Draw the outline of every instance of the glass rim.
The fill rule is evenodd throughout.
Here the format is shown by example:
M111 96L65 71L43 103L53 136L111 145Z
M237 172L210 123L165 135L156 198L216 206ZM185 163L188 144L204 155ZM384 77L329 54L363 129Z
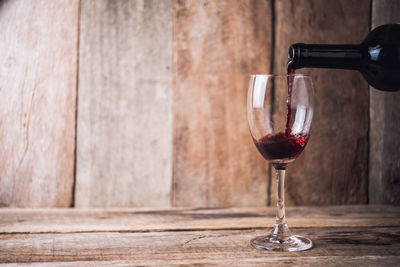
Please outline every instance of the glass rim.
M311 78L311 76L304 74L250 74L250 77L284 77L291 76L300 77Z

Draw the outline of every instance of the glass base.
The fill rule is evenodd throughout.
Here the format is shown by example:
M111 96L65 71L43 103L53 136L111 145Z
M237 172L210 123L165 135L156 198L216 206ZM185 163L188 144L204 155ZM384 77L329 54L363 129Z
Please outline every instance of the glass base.
M254 248L262 250L275 251L290 252L307 250L313 247L312 241L309 239L301 236L295 235L290 236L284 240L280 240L274 235L269 235L267 236L260 236L255 238L251 240L251 244Z

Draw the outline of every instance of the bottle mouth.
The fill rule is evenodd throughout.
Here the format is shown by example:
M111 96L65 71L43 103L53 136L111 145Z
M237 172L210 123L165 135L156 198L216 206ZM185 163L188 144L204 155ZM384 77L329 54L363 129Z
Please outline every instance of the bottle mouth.
M287 66L292 68L297 69L302 67L300 63L301 51L301 47L305 44L299 43L297 43L290 46L288 52L288 64Z
M292 45L289 47L288 54L288 61L293 61L295 53L295 49L294 45Z

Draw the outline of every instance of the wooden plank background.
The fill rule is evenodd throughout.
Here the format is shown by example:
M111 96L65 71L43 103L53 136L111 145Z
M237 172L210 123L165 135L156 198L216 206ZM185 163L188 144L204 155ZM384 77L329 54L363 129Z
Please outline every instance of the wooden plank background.
M79 69L77 147L76 207L97 206L106 207L113 206L169 206L171 179L172 129L172 92L171 88L172 48L172 13L170 1L81 1L80 46Z
M79 1L75 0L52 1L44 0L33 1L15 0L15 1L0 1L0 30L1 34L0 51L0 207L16 206L21 207L67 207L71 205L73 178L74 158L76 78L77 66L78 13Z
M193 206L266 205L266 164L256 152L248 131L246 109L247 87L250 73L269 73L270 67L268 59L271 55L271 1L174 1L174 124L173 185L172 204L178 206Z
M289 44L297 42L324 43L359 43L366 36L372 19L372 26L399 19L397 1L357 0L348 1L262 0L231 1L151 0L107 1L82 0L54 2L42 0L27 4L21 0L0 2L0 26L5 40L0 43L0 115L0 206L36 207L72 206L83 207L150 206L159 207L182 206L260 206L273 204L275 196L274 174L255 149L248 130L246 115L246 96L249 73L283 73ZM369 199L374 203L399 203L398 184L400 165L396 152L399 119L395 106L398 94L381 93L375 90L368 91L368 86L357 72L336 70L300 70L311 75L316 86L316 106L311 140L305 152L288 168L287 201L288 205L366 203ZM74 150L76 173L74 178ZM370 155L368 177L368 150ZM369 93L371 113L368 105Z
M384 93L374 89L371 86L370 93L370 149L369 172L370 176L369 191L370 203L400 204L400 129L399 123L400 121L400 92ZM372 0L372 18L371 29L384 24L400 22L400 1L392 0Z

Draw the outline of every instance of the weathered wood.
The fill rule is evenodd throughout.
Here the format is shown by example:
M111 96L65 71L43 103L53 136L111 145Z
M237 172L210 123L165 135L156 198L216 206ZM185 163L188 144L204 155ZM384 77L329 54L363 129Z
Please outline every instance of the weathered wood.
M96 233L62 234L6 234L0 236L0 262L41 262L64 261L117 261L124 260L136 265L158 265L176 263L193 264L198 263L205 264L209 262L216 264L241 262L243 266L247 262L261 263L261 259L275 263L280 262L287 265L308 263L319 264L324 258L326 263L340 265L342 256L346 262L364 263L369 264L369 259L382 259L381 265L386 266L393 261L398 264L400 253L400 227L380 228L341 227L339 228L324 228L296 229L296 233L309 237L314 241L314 248L310 250L296 253L290 252L269 252L259 251L253 248L249 244L250 239L256 236L266 234L265 230L239 230L204 231L144 233ZM385 261L385 256L389 256L389 262Z
M315 109L310 141L302 155L288 167L286 183L286 197L287 203L297 205L367 203L367 163L368 141L368 86L360 74L354 71L311 69L300 69L298 73L308 73L312 77L315 88ZM346 0L336 1L316 1L298 0L294 1L276 1L276 35L274 73L286 73L287 51L290 44L299 42L308 43L360 43L369 31L369 0L351 1ZM282 90L277 90L276 94L287 94L286 87ZM284 112L285 107L277 108L275 112Z
M371 203L375 203L400 204L400 126L400 92L391 93L387 92L382 92L370 87L370 137L369 141L370 145L369 150L369 199ZM400 22L400 1L392 0L374 0L372 3L372 20L371 29L384 24Z
M44 0L34 1L14 0L16 1L0 1L0 29L1 35L0 52L0 206L37 207L69 207L72 197L74 152L77 60L78 30L78 0L48 1Z
M93 1L81 1L80 55L79 62L79 100L78 104L76 202L76 207L98 206L102 207L117 206L143 206L166 207L170 205L172 138L172 92L171 88L172 48L172 18L171 1L150 0L146 1Z
M289 222L297 220L297 225L292 228L293 232L307 236L314 241L314 249L297 253L274 253L254 250L249 244L250 238L267 233L272 225L273 208L188 209L176 208L166 210L138 208L132 209L92 209L88 210L76 209L0 209L0 263L16 263L27 262L42 266L58 264L62 266L81 265L89 266L120 265L138 266L184 264L244 266L265 265L303 266L310 265L346 266L350 264L366 266L397 266L400 262L400 206L332 206L330 207L294 207L288 209ZM242 222L253 218L265 220L264 228L257 221L247 222L247 229ZM69 232L74 227L85 231L79 233ZM38 228L42 227L42 232L35 232ZM147 222L147 231L142 231ZM15 229L9 232L4 227ZM214 230L210 225L217 226ZM301 222L300 217L306 220ZM126 228L127 224L133 227Z
M246 100L249 75L256 72L261 73L270 72L269 59L271 55L271 14L270 1L236 1L174 1L173 9L174 27L174 60L173 89L174 93L173 180L172 204L176 206L236 206L265 205L267 201L267 166L255 148L248 129L246 113Z
M153 231L194 230L253 229L270 227L274 224L276 209L272 207L268 208L240 208L218 209L172 209L168 210L146 209L114 209L110 210L94 209L89 210L81 209L68 209L32 210L10 209L0 210L0 233L59 233L115 231L120 232L146 232ZM293 228L306 227L323 227L356 226L361 227L388 226L400 226L400 207L380 206L331 206L327 207L287 207L288 225Z
M314 256L306 257L299 255L296 257L274 257L269 254L267 256L256 258L239 260L223 259L187 259L183 260L179 259L174 259L162 261L142 260L124 260L102 261L84 261L62 262L55 262L15 263L8 263L7 266L23 266L27 265L32 266L99 266L135 266L168 265L191 266L195 265L218 266L299 266L364 266L368 267L385 266L396 266L400 261L400 256L326 256L322 257Z

